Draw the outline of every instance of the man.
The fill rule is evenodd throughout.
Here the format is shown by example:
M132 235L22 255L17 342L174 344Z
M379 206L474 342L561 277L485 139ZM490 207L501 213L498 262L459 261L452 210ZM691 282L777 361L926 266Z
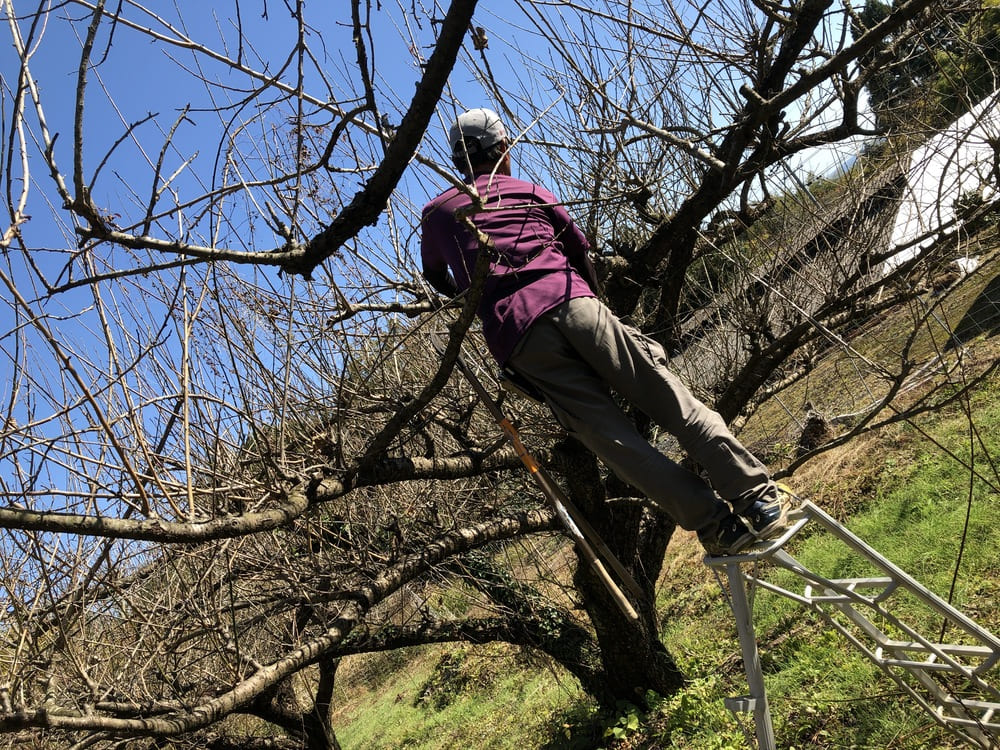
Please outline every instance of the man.
M477 256L484 251L494 255L478 309L486 342L496 361L539 391L561 424L611 469L685 529L695 530L709 555L735 555L759 539L773 538L787 525L786 508L764 466L737 441L718 414L705 406L669 371L662 346L623 323L597 299L597 278L588 256L589 243L556 198L543 187L512 177L508 135L496 112L476 108L460 115L449 133L454 162L483 202L475 211L470 193L453 187L429 202L422 213L422 260L424 276L438 292L451 297L467 289ZM665 456L646 440L612 398L611 388L673 435L695 463L704 468L712 487ZM479 240L478 231L490 238L489 249ZM467 227L470 219L478 233Z

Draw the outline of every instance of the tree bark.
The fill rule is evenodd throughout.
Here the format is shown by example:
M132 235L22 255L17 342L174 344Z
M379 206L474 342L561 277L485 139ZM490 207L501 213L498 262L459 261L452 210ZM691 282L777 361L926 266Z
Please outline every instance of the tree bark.
M621 612L596 574L581 561L573 578L594 627L601 654L603 678L600 693L594 696L605 707L613 706L616 701L625 700L643 706L647 690L670 696L686 683L674 659L660 641L654 602L654 586L675 524L664 515L651 513L641 502L627 501L608 503L604 487L595 457L573 439L567 439L559 445L556 453L564 469L570 496L618 558L634 577L646 594L643 602L633 602L640 616L638 621L632 621Z

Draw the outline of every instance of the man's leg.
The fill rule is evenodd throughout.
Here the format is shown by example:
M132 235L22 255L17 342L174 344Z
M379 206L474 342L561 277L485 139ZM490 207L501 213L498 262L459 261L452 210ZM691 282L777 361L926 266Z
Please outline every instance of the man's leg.
M623 480L635 487L683 528L691 530L704 529L727 517L730 510L698 476L681 467L650 445L613 400L603 379L583 360L550 316L546 315L536 322L518 345L507 364L543 392L549 405L563 426Z
M558 329L580 357L591 365L596 374L622 396L673 435L695 463L704 469L715 491L732 503L736 512L743 512L756 500L770 501L777 498L777 490L765 466L736 439L718 413L696 399L678 378L668 370L666 356L661 346L635 329L625 325L605 306L595 298L577 298L564 304L546 316Z

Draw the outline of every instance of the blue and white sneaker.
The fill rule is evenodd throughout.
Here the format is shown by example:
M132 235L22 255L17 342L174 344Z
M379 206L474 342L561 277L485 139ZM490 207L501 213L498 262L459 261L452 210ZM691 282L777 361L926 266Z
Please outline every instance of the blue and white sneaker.
M698 537L707 554L713 557L729 556L738 554L753 544L756 540L754 535L744 522L733 513L718 522L698 531Z
M781 535L790 525L788 516L791 504L797 497L783 484L777 484L778 494L776 499L768 501L758 500L739 514L744 520L750 531L757 540L765 540L774 538Z

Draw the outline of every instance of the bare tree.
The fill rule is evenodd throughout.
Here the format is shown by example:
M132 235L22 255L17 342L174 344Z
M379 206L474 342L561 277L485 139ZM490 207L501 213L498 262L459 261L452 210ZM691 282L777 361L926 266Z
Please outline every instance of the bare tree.
M4 378L9 389L0 434L3 624L0 730L16 738L41 730L92 747L123 737L196 737L202 745L251 747L252 739L208 735L221 719L242 712L269 723L277 742L296 747L337 747L329 715L340 657L429 642L502 640L544 651L602 702L677 689L684 678L659 642L653 590L674 523L653 514L531 405L507 404L526 418L526 438L555 470L648 593L638 623L622 618L586 566L541 582L514 577L501 561L513 544L558 530L473 396L451 372L461 345L475 351L475 291L453 308L438 312L417 273L419 207L430 193L455 182L439 134L471 96L502 109L516 138L517 168L554 186L600 249L607 300L675 351L696 340L677 364L733 421L808 369L822 348L847 347L846 327L914 294L911 279L933 267L935 250L921 248L888 271L881 264L900 250L872 229L901 193L896 151L866 164L839 199L803 221L816 196L788 181L799 153L877 133L861 117L859 99L873 69L951 5L908 0L852 38L853 7L826 1L728 4L516 3L517 24L490 16L470 0L400 6L356 0L336 10L262 2L161 14L129 0L44 2L22 9L5 0L2 17L9 37L2 82ZM422 593L428 582L474 590L484 605L467 617L437 610ZM867 429L911 373L906 355L894 366L870 363L885 380L856 429ZM782 200L801 225L797 241L777 252L767 243ZM427 355L427 327L449 333L444 357ZM559 586L587 617L539 593ZM958 238L959 221L938 231Z

